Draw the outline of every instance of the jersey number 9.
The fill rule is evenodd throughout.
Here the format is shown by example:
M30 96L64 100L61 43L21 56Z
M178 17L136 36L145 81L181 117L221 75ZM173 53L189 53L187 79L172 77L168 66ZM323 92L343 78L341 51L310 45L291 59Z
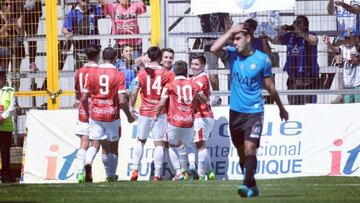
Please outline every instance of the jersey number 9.
M109 76L107 75L100 75L99 80L100 90L100 94L103 95L107 95L109 92Z

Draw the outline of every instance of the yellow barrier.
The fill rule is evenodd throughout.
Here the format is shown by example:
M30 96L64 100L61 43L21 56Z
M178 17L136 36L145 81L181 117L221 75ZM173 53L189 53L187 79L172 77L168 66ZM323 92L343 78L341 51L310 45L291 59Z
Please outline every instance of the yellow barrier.
M161 15L160 4L160 0L152 0L150 1L151 9L151 45L154 46L160 46L161 34Z

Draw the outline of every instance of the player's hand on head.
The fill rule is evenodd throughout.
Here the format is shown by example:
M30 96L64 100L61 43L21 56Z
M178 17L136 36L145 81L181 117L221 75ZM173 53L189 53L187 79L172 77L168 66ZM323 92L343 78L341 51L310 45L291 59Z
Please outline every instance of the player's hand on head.
M237 24L235 25L230 29L231 33L236 35L237 34L241 32L245 32L247 31L244 26L243 24Z

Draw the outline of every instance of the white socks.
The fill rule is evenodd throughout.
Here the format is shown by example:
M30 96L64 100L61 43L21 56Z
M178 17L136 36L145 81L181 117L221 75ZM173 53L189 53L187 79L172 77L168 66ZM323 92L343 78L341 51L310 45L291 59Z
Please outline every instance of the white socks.
M172 165L170 158L169 152L169 148L164 147L164 163L167 163L166 167L167 166L170 170L172 174L174 171L174 167Z
M169 157L173 166L175 171L176 171L177 175L179 173L181 173L180 163L179 159L179 155L178 148L174 147L170 147L169 150ZM186 153L185 154L186 156Z
M182 171L186 171L188 167L187 168L188 164L188 157L186 152L185 147L184 145L179 146L181 147L176 147L178 154L178 159L180 163L180 166ZM171 161L174 164L172 158ZM175 170L176 169L174 165L173 165ZM171 158L171 156L169 157Z
M108 156L110 155L102 154L102 161L105 169L106 177L111 177L110 174L110 163L109 158Z
M104 165L105 171L107 177L115 177L118 163L118 156L115 154L111 154L111 153L107 155L103 154L102 155L102 161Z
M205 165L207 162L208 153L207 152L207 148L202 148L204 149L198 150L198 172L199 176L205 176Z
M144 144L142 142L138 141L137 140L134 147L133 160L134 170L138 170L140 162L142 158L143 154Z
M207 153L206 166L206 168L208 172L213 171L213 167L212 166L210 153Z
M154 156L154 161L155 171L154 175L158 177L162 176L161 175L161 170L163 161L164 153L164 147L162 146L157 146L155 147Z
M86 155L86 151L83 149L78 149L76 156L78 164L78 171L84 172L85 160Z
M86 159L85 157L86 161L86 164L92 164L93 161L96 155L98 150L94 147L92 146L91 146L87 149L86 154Z
M109 177L114 177L116 174L118 163L118 155L114 154L109 153L111 154L108 155L108 159L110 168L109 173Z
M192 169L196 169L196 166L195 161L196 163L195 149L193 145L186 147L186 152L188 155L189 168Z

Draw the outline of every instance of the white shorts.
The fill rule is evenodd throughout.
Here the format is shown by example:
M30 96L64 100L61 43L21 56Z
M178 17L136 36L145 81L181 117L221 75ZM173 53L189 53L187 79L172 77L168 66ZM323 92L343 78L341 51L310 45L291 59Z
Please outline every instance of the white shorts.
M208 140L214 124L214 119L212 118L195 118L194 123L194 133L195 131L194 138L194 142L204 141Z
M106 139L110 142L114 142L119 140L121 131L121 128L120 119L110 122L105 122L97 121L90 119L89 120L89 139L92 140L106 140Z
M77 124L76 130L75 134L80 137L83 136L89 136L89 123L87 122L78 121Z
M138 139L142 140L146 140L149 136L151 132L151 134L154 141L166 141L166 135L167 122L167 118L166 114L161 114L156 122L153 117L146 117L139 115L137 123L137 135Z
M167 136L169 144L172 145L177 145L179 142L181 140L185 146L189 147L193 142L193 128L182 128L173 126L169 124L168 125L167 132Z

